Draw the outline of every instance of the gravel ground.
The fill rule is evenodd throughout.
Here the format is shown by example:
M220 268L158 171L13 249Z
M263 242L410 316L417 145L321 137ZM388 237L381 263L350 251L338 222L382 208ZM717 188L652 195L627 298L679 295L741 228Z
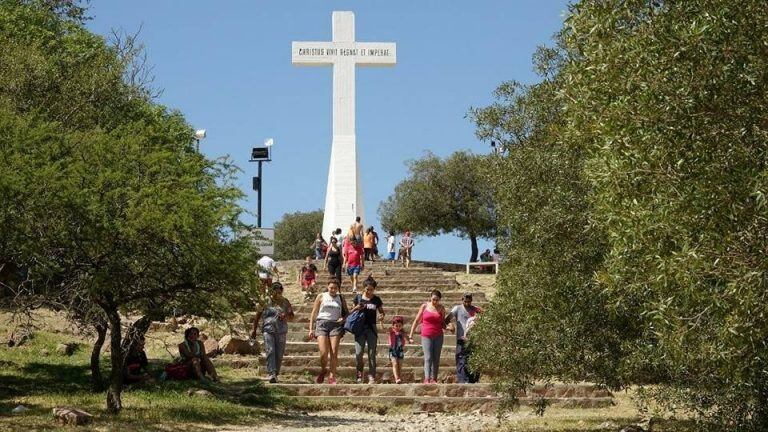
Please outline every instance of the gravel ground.
M380 431L399 431L408 432L427 431L431 432L470 431L476 432L498 430L500 424L495 416L469 413L455 414L440 413L404 414L394 414L380 415L373 413L327 411L288 415L283 418L253 427L239 426L226 427L217 430L229 432L244 432L268 430L291 431L341 432Z

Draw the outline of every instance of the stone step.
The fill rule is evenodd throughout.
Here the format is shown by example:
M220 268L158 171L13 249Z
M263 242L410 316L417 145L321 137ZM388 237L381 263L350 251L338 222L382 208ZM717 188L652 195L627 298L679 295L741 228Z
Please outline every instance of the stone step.
M287 340L289 343L294 342L301 342L310 343L316 347L317 347L317 341L309 341L308 334L307 324L300 324L305 326L298 330L290 330L292 328L289 322L289 332L287 334ZM447 333L448 334L444 334L444 347L455 347L456 343L455 335ZM347 334L342 340L342 345L347 344L353 344L354 342L352 335ZM414 345L421 347L421 339L417 328L417 332L414 335ZM386 332L379 330L379 341L386 341L386 334L381 334Z
M440 269L424 267L415 267L407 269L402 267L396 266L383 265L376 263L366 262L363 270L366 274L370 272L389 275L428 275L432 274L443 275L447 273ZM319 271L328 271L323 269L324 261L315 261L314 263L318 268Z
M269 385L288 395L316 401L333 401L337 403L348 403L352 409L354 404L369 407L375 404L410 406L413 412L463 412L479 410L485 413L493 413L501 400L490 384L357 384L317 385L277 383ZM540 402L543 397L550 406L565 408L599 408L613 405L612 393L592 384L556 384L549 386L537 385L527 393L521 391L517 396L521 405L532 405Z
M305 315L294 317L294 320L288 323L288 332L299 332L303 330L305 333L308 332L309 316ZM404 316L404 328L406 335L409 333L413 317ZM389 332L389 326L385 324L384 328L380 325L377 326L377 331L380 336ZM417 325L414 335L419 334L421 330L420 325ZM446 331L443 336L453 335L454 334ZM345 337L350 337L350 340L352 340L351 334L346 334Z
M283 359L282 367L298 367L309 368L319 365L319 355L305 355L299 356L286 353ZM338 367L355 367L356 363L354 355L345 355L341 352L338 358ZM424 363L423 357L407 356L402 361L402 366L423 367ZM387 368L391 369L391 363L386 352L377 351L377 368ZM455 358L453 353L445 353L449 355L441 355L440 364L440 368L455 368ZM254 357L259 366L264 367L266 364L266 357ZM367 355L362 359L367 372Z
M347 384L325 385L289 384L279 383L271 386L279 389L289 395L296 396L343 396L354 397L377 396L422 397L479 397L483 398L500 396L493 389L491 384L424 384L420 383L402 384Z
M425 283L423 284L409 284L405 285L391 284L380 284L379 289L383 291L399 291L410 298L417 299L429 300L429 296L432 290L436 289L440 291L454 290L459 286L455 285ZM350 296L354 294L353 288L351 284L342 283L340 290L340 294ZM318 283L316 286L316 292L320 292L320 289L325 290L327 284ZM358 282L358 292L362 292L362 283Z
M315 366L308 367L298 366L283 366L281 369L281 376L289 376L292 377L283 381L297 381L309 383L313 383L315 378L320 372L319 359L316 359ZM402 366L402 377L404 382L414 383L423 382L423 365L419 366ZM241 361L234 360L227 362L223 362L214 358L214 364L225 364L234 368L251 368L255 369L258 365L258 359L254 357L243 357ZM342 367L337 367L337 379L343 383L354 383L357 372L355 367L346 366ZM377 382L388 382L393 381L392 374L392 368L390 364L377 364L377 372L376 376ZM455 367L441 367L439 371L438 381L443 382L455 382ZM267 373L262 367L259 372Z
M413 412L470 412L479 411L486 414L491 414L496 411L501 399L493 397L412 397L390 396L367 396L351 398L347 396L303 396L301 397L319 403L325 402L340 403L348 402L368 406L378 404L390 406L410 406ZM613 405L613 398L547 398L548 405L553 407L578 409L593 408L604 408ZM539 403L539 398L520 398L519 402L521 406L529 406Z
M468 398L464 397L453 398L435 397L367 396L351 398L347 396L301 396L301 398L309 400L319 404L325 403L340 404L350 404L350 409L354 409L354 405L365 407L380 405L390 406L411 407L411 412L470 412L479 411L490 415L497 409L500 399L493 397Z
M446 274L439 272L429 273L425 272L415 273L402 273L387 271L377 271L366 268L360 273L360 277L364 279L371 276L378 281L382 280L399 281L417 281L432 280L455 281L455 275L451 274ZM317 279L329 281L332 276L328 269L319 268L317 274ZM344 277L349 277L343 270L341 275Z
M405 318L408 317L415 317L419 312L421 305L415 305L401 306L395 305L385 302L382 299L383 308L386 313L384 321L385 325L389 326L392 316L399 315ZM297 317L311 316L312 307L311 303L302 305L294 306L294 312ZM446 311L450 311L451 306L446 306Z
M308 314L301 314L295 316L294 320L289 324L289 330L292 329L291 324L298 324L296 325L304 324L305 329L307 327L306 323L308 323L311 316ZM410 316L406 315L403 315L404 321L404 327L408 332L410 329L411 323L414 317L415 319L415 314ZM387 332L388 328L382 330L380 325L377 330L381 333L382 332Z
M287 341L285 355L305 355L309 353L314 354L318 354L318 344L314 341L309 342L299 341ZM353 339L345 337L340 344L339 353L342 355L354 355L355 347ZM404 354L407 357L423 357L423 353L421 345L405 345ZM385 340L379 339L377 346L377 353L382 354L386 357L388 354L388 345ZM447 345L444 343L441 356L453 356L455 352L455 345Z
M351 396L355 397L366 396L459 397L495 397L499 396L490 383L462 384L455 383L447 384L424 384L420 383L400 384L348 384L326 385L290 384L282 383L274 385L289 394L296 396ZM517 397L522 398L549 398L553 399L578 398L587 398L592 399L611 398L612 394L609 390L593 384L581 383L567 384L536 385L527 392L518 392Z
M384 273L363 271L360 275L364 279L370 275L380 283L383 281L394 282L422 282L426 281L449 282L456 282L455 276L451 275L445 275L441 273L429 274L424 273L414 275L410 274ZM319 269L315 280L329 282L331 279L331 275L325 270ZM343 271L342 273L342 277L349 277Z
M418 302L423 303L429 301L429 290L423 292L407 291L388 289L383 287L376 290L375 294L380 297L384 302L398 300ZM442 298L441 302L446 306L461 303L463 295L465 291L452 290L444 291L441 290ZM488 302L488 299L483 292L472 292L473 296L473 303ZM348 296L350 293L344 291L343 295ZM318 289L318 293L322 291Z

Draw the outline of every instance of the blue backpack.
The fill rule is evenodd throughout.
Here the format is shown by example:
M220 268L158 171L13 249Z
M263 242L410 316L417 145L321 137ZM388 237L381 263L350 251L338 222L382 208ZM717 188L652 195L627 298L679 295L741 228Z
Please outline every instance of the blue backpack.
M344 330L356 335L362 334L365 330L365 315L364 310L357 310L350 313L346 318L344 326Z

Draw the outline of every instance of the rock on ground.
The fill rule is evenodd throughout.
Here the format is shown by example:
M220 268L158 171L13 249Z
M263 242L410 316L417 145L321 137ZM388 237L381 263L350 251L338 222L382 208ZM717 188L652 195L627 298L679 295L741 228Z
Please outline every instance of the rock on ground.
M252 344L248 341L228 335L222 338L218 343L221 350L226 354L253 355L259 355L259 348L257 343Z
M53 409L53 415L60 423L68 425L83 425L88 424L92 421L93 417L90 413L78 409L67 407L57 407Z
M56 352L59 354L68 356L73 354L78 344L74 343L59 343L56 347Z

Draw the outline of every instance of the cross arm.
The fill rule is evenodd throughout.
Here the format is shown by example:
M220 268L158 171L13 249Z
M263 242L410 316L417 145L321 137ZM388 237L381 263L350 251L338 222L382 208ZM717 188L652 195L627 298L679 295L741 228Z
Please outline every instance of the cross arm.
M355 61L358 66L394 66L396 63L396 43L361 42L356 42L357 54Z
M334 64L334 57L332 54L333 42L319 42L292 42L292 64L303 66L327 66Z

